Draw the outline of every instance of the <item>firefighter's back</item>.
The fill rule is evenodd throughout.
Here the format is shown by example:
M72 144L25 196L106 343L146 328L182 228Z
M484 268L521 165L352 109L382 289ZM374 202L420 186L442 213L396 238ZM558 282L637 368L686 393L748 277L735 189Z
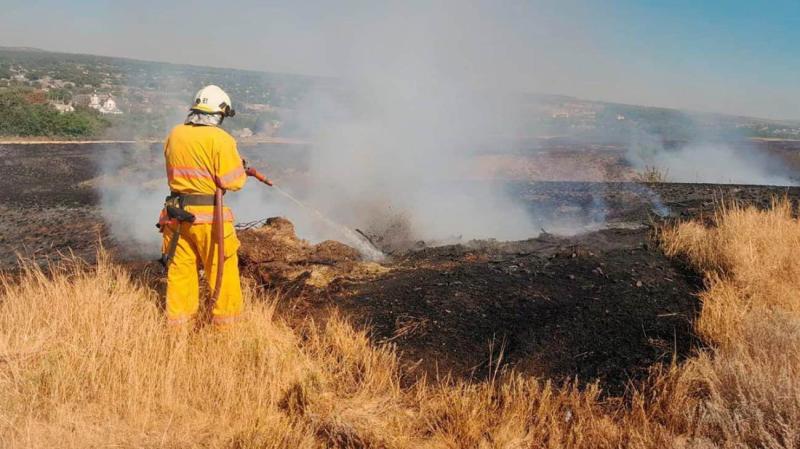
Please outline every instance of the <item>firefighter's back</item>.
M220 153L236 147L235 140L225 131L215 126L202 126L181 124L175 127L168 136L165 145L165 161L170 190L177 193L186 194L206 194L213 195L217 186L214 177L220 171Z

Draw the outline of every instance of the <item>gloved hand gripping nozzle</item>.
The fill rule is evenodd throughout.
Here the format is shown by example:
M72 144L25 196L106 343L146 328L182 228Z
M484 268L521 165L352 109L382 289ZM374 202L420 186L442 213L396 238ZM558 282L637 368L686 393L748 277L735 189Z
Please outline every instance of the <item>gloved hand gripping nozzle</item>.
M243 160L243 165L245 169L245 172L247 176L253 177L259 181L269 186L274 186L273 182L269 179L265 175L261 173L256 169L248 166L245 160Z

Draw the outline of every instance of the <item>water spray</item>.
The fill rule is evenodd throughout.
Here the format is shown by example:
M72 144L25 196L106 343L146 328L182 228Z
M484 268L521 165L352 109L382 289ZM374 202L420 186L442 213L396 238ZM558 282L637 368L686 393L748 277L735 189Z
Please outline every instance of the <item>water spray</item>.
M253 177L266 185L270 186L282 195L303 209L309 212L321 221L331 228L337 230L348 242L356 247L360 253L370 260L379 261L385 258L384 254L362 236L349 228L336 222L325 215L319 210L304 203L296 198L288 192L276 186L267 177L251 167L246 167L246 174Z

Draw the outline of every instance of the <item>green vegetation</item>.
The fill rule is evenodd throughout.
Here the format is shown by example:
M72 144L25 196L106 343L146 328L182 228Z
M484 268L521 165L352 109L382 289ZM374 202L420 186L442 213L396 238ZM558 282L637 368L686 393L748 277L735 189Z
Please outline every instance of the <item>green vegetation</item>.
M293 107L318 79L305 76L221 68L216 68L143 61L122 58L28 50L0 47L0 78L10 78L12 67L24 69L28 85L47 77L69 83L76 89L86 88L110 91L118 87L178 96L184 100L203 85L212 83L225 86L226 91L240 102L253 103L266 103L278 107Z
M78 108L73 112L61 113L42 100L43 94L28 88L0 88L0 108L3 112L3 120L0 120L0 135L26 136L66 137L70 138L99 136L110 124L94 110L84 108Z
M0 93L15 98L2 101L14 103L13 118L0 126L0 135L31 136L87 137L101 134L105 137L122 139L141 138L162 138L169 129L184 118L190 97L205 84L223 85L234 100L237 113L236 119L226 122L224 127L232 133L247 127L254 132L270 129L272 122L282 120L275 108L292 110L313 87L325 80L303 76L152 62L99 56L47 52L34 49L0 47ZM91 94L98 94L102 101L109 93L122 111L121 115L99 115L86 108ZM27 104L18 94L21 90L41 92L42 100ZM46 102L73 104L77 110L60 114Z
M65 102L69 102L73 97L73 93L71 90L64 88L59 88L57 89L52 89L47 92L47 99L50 100Z

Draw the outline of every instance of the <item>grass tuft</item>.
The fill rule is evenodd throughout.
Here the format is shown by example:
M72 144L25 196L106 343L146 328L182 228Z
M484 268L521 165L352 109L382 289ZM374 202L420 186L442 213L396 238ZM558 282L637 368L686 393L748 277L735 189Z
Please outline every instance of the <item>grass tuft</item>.
M640 171L634 174L634 181L642 183L664 183L669 182L668 170L659 168L655 166L646 166Z

